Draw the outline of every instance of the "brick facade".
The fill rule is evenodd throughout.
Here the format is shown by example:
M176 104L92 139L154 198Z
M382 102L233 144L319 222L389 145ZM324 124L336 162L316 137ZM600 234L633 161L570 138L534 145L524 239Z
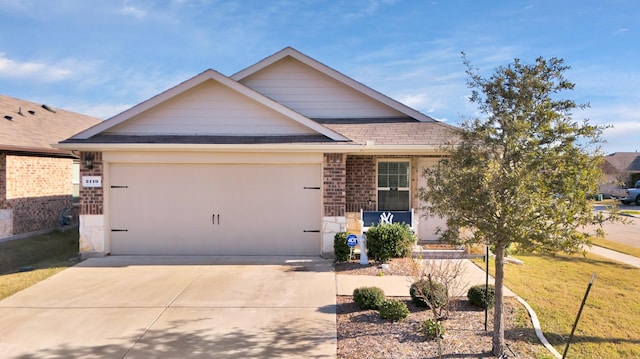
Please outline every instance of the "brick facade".
M80 186L80 215L102 215L104 207L104 191L103 187L89 187L87 188ZM102 156L102 152L82 152L80 156L81 160L80 171L80 177L85 176L98 176L102 177L104 182L104 174ZM86 161L90 159L93 167L92 168L88 168Z
M406 159L410 161L410 181L411 207L417 210L420 206L418 195L419 188L418 184L419 178L422 174L419 171L418 160L422 158L427 158L431 156L399 155L364 156L348 155L346 161L346 212L359 212L360 209L367 210L377 210L377 170L376 166L378 160L391 159Z
M324 217L344 216L346 207L346 154L332 153L330 154L324 154L323 171L324 194L323 199L324 203Z
M72 173L73 159L38 156L15 155L3 153L0 157L0 209L11 211L12 219L12 235L50 229L59 226L59 217L64 209L72 207Z
M376 190L376 161L374 156L347 156L346 165L346 200L347 212L358 212L362 209L367 210L375 210L377 201Z

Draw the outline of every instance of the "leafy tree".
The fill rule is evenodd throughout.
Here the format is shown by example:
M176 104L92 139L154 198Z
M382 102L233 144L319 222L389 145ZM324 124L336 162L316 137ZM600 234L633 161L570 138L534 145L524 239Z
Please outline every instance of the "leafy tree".
M468 85L472 92L470 100L477 105L482 117L466 121L461 127L456 142L446 147L451 155L443 159L433 168L425 171L426 187L419 190L424 211L447 219L447 228L438 230L443 240L459 244L487 244L495 249L495 303L492 353L501 356L504 346L503 301L504 256L506 248L515 244L519 250L546 253L566 252L573 253L582 251L583 245L589 243L589 235L584 229L585 225L602 223L607 218L593 211L586 197L597 192L598 183L602 175L598 165L601 160L601 134L606 127L573 120L571 111L588 105L577 105L574 101L560 98L561 92L573 89L574 84L566 80L563 74L569 67L565 66L562 59L537 58L534 64L524 64L517 59L506 67L498 67L490 78L483 78L463 54L464 63L467 67Z

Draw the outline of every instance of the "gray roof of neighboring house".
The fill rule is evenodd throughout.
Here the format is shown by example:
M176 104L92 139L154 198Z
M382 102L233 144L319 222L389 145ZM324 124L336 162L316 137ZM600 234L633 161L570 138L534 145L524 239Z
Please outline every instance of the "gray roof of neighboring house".
M100 119L28 101L0 95L0 151L19 152L62 155L69 154L69 151L65 151L54 148L50 145L63 140L100 122Z
M627 171L628 172L640 172L640 153L636 152L618 152L605 156L604 159L609 165L619 172ZM605 165L605 170L610 167Z

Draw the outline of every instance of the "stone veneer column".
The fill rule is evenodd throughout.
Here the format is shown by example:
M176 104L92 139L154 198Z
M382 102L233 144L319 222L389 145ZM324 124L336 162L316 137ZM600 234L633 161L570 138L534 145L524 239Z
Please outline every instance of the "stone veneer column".
M102 187L80 187L80 241L79 250L82 257L100 256L105 255L104 211L104 168L101 152L82 152L80 156L81 161L80 172L80 176L98 176L102 177ZM87 160L91 159L92 164L92 168L87 167Z
M346 222L345 216L346 204L346 154L331 154L324 154L323 169L323 219L322 242L322 253L326 256L333 256L333 244L335 234L344 231Z

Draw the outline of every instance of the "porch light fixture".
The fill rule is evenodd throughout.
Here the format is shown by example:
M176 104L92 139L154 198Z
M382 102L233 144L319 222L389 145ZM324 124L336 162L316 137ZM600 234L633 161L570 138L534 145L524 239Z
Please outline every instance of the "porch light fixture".
M93 169L93 162L94 158L93 154L86 154L84 160L86 168L90 170Z

